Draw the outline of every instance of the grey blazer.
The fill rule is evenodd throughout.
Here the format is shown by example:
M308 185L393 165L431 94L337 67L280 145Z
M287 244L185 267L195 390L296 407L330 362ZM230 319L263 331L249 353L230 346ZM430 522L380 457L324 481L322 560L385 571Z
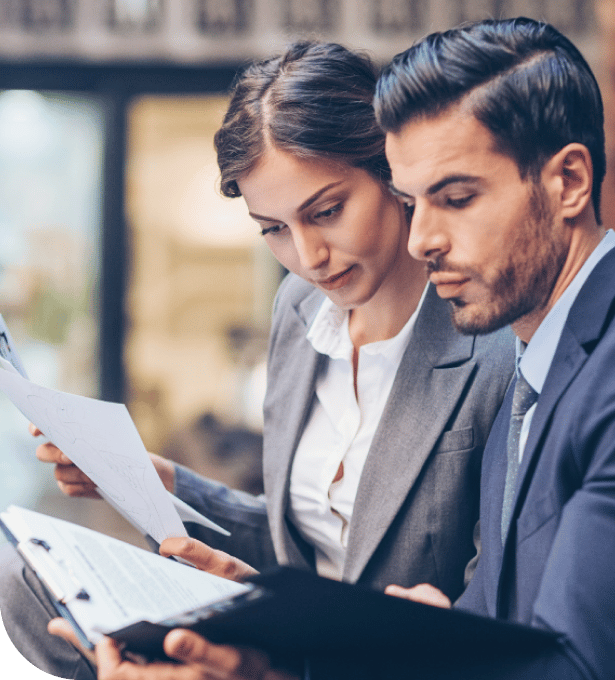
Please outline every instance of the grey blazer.
M381 589L391 583L407 586L429 581L454 599L464 588L464 568L477 551L471 538L477 520L480 467L483 447L511 376L514 362L514 340L508 329L482 337L462 336L452 328L448 306L430 285L405 352L367 458L356 496L343 579ZM232 530L231 539L195 529L194 535L261 568L276 562L314 569L313 548L301 538L287 516L290 472L293 456L313 402L317 377L328 358L315 352L305 335L323 300L323 294L292 274L281 285L276 299L268 359L268 386L265 402L264 460L265 497L254 498L200 478L178 467L176 491L185 500Z

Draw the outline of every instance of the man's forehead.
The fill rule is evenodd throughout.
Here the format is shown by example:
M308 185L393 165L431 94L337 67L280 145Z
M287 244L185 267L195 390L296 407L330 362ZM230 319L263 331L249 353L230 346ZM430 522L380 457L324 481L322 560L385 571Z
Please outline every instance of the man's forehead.
M398 132L389 132L386 136L385 151L392 171L392 185L401 193L419 193L448 176L456 176L463 179L478 178L490 170L490 166L503 158L495 151L492 134L472 116L449 113L433 118L407 122Z

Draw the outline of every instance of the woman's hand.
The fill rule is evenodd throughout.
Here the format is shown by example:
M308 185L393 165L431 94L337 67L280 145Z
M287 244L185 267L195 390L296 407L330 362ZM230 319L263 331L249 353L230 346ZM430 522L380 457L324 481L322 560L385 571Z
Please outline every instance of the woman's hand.
M66 495L71 497L100 498L95 485L90 478L81 471L60 449L50 442L46 442L37 446L36 455L41 462L56 464L54 473L60 490ZM174 488L174 468L172 463L166 459L153 453L149 453L150 458L166 489L172 492ZM33 424L29 423L29 432L35 437L44 436L43 432Z
M242 581L247 577L259 573L246 563L222 551L213 549L205 544L195 539L186 537L166 538L161 544L159 550L160 554L165 557L174 556L180 557L189 562L199 569L234 581Z
M100 498L95 485L60 449L50 442L44 442L36 447L36 456L42 462L55 464L55 469L54 473L60 490L65 494L71 497ZM30 422L28 431L35 437L44 436L41 430Z

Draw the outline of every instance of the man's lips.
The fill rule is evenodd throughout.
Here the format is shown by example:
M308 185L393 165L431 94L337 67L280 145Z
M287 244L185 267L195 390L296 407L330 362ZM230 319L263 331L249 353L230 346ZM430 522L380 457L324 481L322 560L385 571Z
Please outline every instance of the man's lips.
M438 294L443 298L454 297L461 287L471 279L460 274L441 272L432 272L429 277L432 284L436 286Z
M325 279L314 279L313 282L320 287L329 290L335 289L345 285L354 267L354 265L337 274L331 276Z

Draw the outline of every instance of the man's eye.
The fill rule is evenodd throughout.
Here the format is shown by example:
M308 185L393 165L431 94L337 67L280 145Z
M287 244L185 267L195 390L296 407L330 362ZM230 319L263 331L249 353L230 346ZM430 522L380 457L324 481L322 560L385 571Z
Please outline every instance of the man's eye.
M261 228L261 234L262 236L279 234L282 229L283 229L285 225L279 224L281 225L275 225L268 227Z
M475 196L475 194L469 194L469 195L457 198L449 197L447 199L447 205L454 208L461 208L465 207L471 203Z

